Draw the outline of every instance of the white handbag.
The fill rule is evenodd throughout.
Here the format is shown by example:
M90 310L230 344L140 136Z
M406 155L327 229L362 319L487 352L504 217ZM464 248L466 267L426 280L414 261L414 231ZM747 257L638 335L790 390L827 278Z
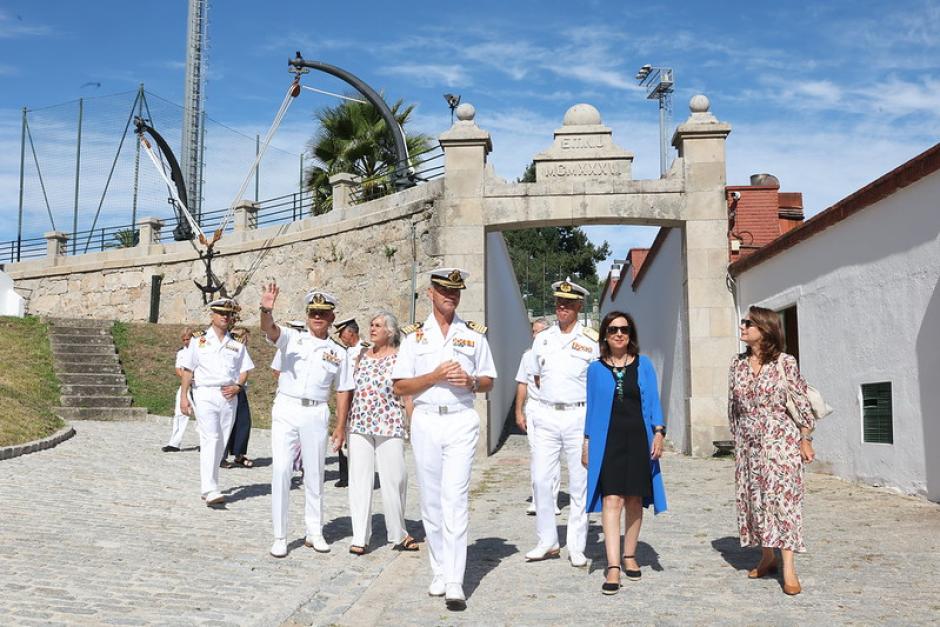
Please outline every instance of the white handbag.
M827 416L833 412L833 408L827 404L819 390L807 383L806 396L811 408L812 413L817 421ZM793 394L782 363L782 352L776 363L779 373L786 386L787 399L786 404L787 411L794 420L798 419L800 414L793 399Z

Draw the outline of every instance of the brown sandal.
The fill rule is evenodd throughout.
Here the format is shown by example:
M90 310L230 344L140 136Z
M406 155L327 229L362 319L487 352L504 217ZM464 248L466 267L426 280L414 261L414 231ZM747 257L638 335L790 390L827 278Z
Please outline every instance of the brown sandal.
M245 468L253 468L253 461L245 456L240 457L235 459L235 464L239 465Z
M367 552L365 547L357 545L351 545L349 548L349 553L354 555L361 556Z
M419 546L418 542L414 538L409 535L405 535L407 536L398 544L394 545L393 550L400 551L419 551Z

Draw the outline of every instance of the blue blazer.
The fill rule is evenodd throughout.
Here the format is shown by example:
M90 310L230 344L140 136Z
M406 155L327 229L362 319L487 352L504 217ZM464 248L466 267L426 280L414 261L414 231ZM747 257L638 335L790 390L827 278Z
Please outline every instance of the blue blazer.
M599 485L600 471L604 456L616 383L608 368L598 360L588 366L585 429L585 437L589 438L588 462L587 512L601 512L602 498ZM642 413L649 442L653 442L653 427L664 425L658 390L656 371L648 357L639 354L638 375ZM655 515L667 510L666 496L658 460L650 460L652 481L652 499L644 499L644 508L653 504Z

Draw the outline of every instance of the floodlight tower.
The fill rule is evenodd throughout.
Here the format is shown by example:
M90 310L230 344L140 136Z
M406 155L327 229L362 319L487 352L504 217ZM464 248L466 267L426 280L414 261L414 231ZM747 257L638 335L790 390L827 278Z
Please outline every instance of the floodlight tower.
M189 0L187 35L187 50L186 73L184 91L184 105L181 144L181 166L190 204L188 208L197 221L201 221L202 183L202 165L204 134L204 116L203 112L205 80L208 15L208 0Z
M640 68L635 77L639 85L647 87L647 99L656 99L659 103L660 151L660 166L661 176L665 175L668 167L667 158L668 153L667 122L667 116L671 111L671 96L674 91L674 76L672 68L656 67L646 64Z

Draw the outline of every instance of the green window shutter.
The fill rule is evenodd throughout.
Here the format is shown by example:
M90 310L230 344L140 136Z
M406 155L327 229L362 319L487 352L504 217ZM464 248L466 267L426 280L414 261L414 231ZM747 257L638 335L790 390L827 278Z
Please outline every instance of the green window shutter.
M863 441L867 443L876 443L893 444L893 420L891 386L890 381L880 383L862 384Z

